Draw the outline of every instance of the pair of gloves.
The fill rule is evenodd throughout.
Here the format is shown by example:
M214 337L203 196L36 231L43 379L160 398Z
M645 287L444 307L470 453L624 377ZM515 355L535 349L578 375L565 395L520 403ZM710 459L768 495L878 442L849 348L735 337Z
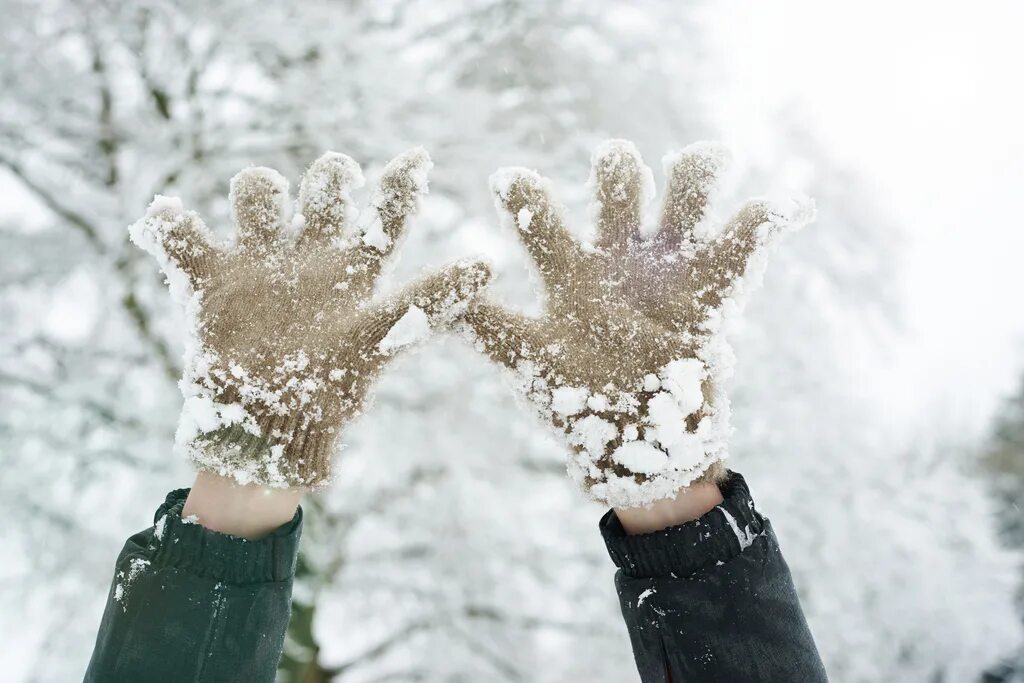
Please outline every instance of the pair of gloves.
M180 200L158 196L130 232L132 240L157 258L176 300L185 307L190 328L182 390L186 399L175 441L199 467L248 485L319 488L331 478L331 458L345 425L359 414L381 369L399 352L441 328L465 332L478 349L508 368L517 388L567 440L570 476L593 498L616 507L637 507L671 496L692 482L721 479L729 427L729 403L723 388L732 361L722 325L736 309L776 235L810 221L814 210L808 201L781 205L753 199L722 226L708 207L727 154L717 146L699 143L666 158L667 187L659 227L649 235L642 218L653 191L652 175L631 143L609 140L594 153L591 179L597 232L594 244L582 244L568 232L544 178L526 169L503 169L490 179L499 211L522 239L539 270L546 292L545 314L538 319L520 315L481 297L491 273L484 262L460 262L429 274L396 293L375 299L373 286L427 188L428 154L417 148L389 162L366 210L357 212L349 192L363 183L359 166L347 156L329 152L313 163L302 179L294 218L287 180L270 168L249 168L232 178L230 196L237 237L232 245L217 244L197 214L183 210Z

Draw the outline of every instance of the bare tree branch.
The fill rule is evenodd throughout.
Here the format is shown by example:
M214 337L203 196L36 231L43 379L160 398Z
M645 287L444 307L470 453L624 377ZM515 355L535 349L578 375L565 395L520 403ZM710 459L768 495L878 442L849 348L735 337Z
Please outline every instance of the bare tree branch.
M88 242L100 253L105 253L106 247L99 233L98 227L82 215L69 207L64 206L52 193L32 179L19 164L0 153L0 165L6 168L51 211L77 229L82 232Z

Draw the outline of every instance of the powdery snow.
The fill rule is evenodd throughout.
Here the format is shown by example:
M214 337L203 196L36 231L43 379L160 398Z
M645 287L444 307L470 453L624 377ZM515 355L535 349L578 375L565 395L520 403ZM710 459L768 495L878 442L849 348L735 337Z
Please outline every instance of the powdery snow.
M634 472L645 474L655 474L661 472L668 463L668 456L665 452L646 441L631 441L621 445L613 451L612 457L615 461Z
M640 205L645 207L655 195L655 183L652 170L642 160L639 150L631 141L619 139L611 139L596 145L591 157L591 172L586 185L593 195L597 195L598 180L597 173L599 164L603 169L603 173L611 180L603 186L615 199L622 199L628 191L627 184L629 177L626 172L634 163L640 169ZM595 199L590 206L591 217L596 217L601 207L599 200Z
M167 518L167 514L163 514L157 521L154 526L154 535L157 540L162 540L166 525Z
M618 431L614 424L595 415L589 415L575 422L570 438L571 443L581 446L589 456L595 460L603 455L606 445L618 436Z
M551 401L550 406L552 411L561 416L570 416L578 414L586 407L589 394L587 387L558 387L551 392Z
M415 305L410 305L405 314L393 325L385 336L379 343L378 348L382 353L391 354L401 348L422 340L430 335L430 325L429 320L425 312Z
M702 186L692 188L691 192L701 192L707 196L707 205L703 218L693 227L693 237L699 240L709 240L719 232L722 222L714 211L718 194L722 191L725 184L722 180L723 171L731 162L731 152L725 145L712 141L700 141L691 144L680 150L670 152L663 156L662 161L665 176L669 177L674 167L684 157L688 157L703 165L703 172L699 177L706 182Z
M744 527L741 531L735 518L722 506L715 508L721 512L735 535L739 544L741 551L749 547L758 536L750 531L749 527Z
M169 236L174 228L185 221L191 221L197 231L213 244L213 237L196 212L186 212L179 198L160 195L156 195L142 218L129 227L129 237L132 242L154 257L164 274L173 300L181 305L185 305L187 314L195 293L189 279L164 250L162 239L182 247L189 245L174 242ZM192 305L193 313L196 305Z
M682 411L671 394L660 390L648 402L648 413L647 418L651 427L648 431L651 440L657 441L663 446L668 447L678 442L686 432L685 418L688 414Z
M227 404L216 402L211 396L204 393L188 396L184 401L175 440L179 443L189 443L201 435L236 424L244 424L248 422L251 429L258 431L244 407L239 403Z
M704 400L702 389L702 383L706 374L704 366L700 360L693 358L676 360L665 365L660 372L661 381L661 387L668 390L672 395L683 415L690 415L700 407Z
M519 229L524 232L529 232L531 222L534 214L530 209L524 207L518 211L516 223Z
M151 564L150 561L142 558L132 558L127 572L123 571L118 571L117 576L117 582L114 587L113 598L115 602L122 603L126 599L133 583L144 570ZM127 606L122 604L122 610L126 612Z
M693 471L700 467L706 452L707 444L703 436L701 428L699 426L696 432L686 432L673 443L666 446L670 457L670 465L674 470L687 472Z
M348 225L356 219L358 212L351 196L351 191L362 187L366 182L359 165L350 156L329 150L318 158L306 173L300 186L299 202L306 210L329 216L340 225ZM293 221L292 230L297 233L304 223L304 219L300 221ZM340 197L341 201L328 201L326 200ZM295 218L302 217L298 213Z
M401 170L401 176L411 182L382 182L369 201L370 210L365 212L366 219L363 225L360 238L363 243L382 252L392 246L392 239L384 230L383 217L401 214L407 214L415 210L422 196L428 192L428 174L433 165L428 153L421 147L417 147L400 155L386 165L382 173L385 179L393 177Z
M275 169L259 166L253 166L240 171L231 179L229 193L229 201L232 208L232 217L237 225L240 219L235 212L237 205L236 200L239 194L253 186L262 187L268 184L271 186L274 204L269 210L272 214L266 218L269 224L277 224L282 220L284 225L288 225L291 220L293 204L291 198L289 181Z
M378 212L367 212L367 221L363 228L361 239L364 244L371 246L382 252L386 250L391 244L391 240L385 232L383 227L383 223Z

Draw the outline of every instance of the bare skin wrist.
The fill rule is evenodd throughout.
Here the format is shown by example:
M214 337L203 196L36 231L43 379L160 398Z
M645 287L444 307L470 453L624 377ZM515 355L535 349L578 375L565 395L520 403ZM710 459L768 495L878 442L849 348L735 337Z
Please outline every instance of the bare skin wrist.
M695 520L723 502L723 498L718 485L712 482L702 482L679 490L675 498L660 500L646 507L616 508L615 512L627 534L632 535L650 533Z
M194 515L200 525L211 530L252 540L266 536L292 519L304 493L303 489L283 489L254 485L241 485L232 480L210 472L199 472L182 511L183 519Z

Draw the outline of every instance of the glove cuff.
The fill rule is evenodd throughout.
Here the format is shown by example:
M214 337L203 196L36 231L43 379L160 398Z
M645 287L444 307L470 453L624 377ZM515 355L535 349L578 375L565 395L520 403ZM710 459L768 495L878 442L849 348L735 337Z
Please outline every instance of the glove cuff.
M254 434L239 423L201 435L189 443L188 456L198 468L230 477L243 484L256 484L280 488L290 487L319 488L327 484L331 476L331 462L336 440L336 431L318 424L308 425L297 416L274 416L258 421L260 434Z

